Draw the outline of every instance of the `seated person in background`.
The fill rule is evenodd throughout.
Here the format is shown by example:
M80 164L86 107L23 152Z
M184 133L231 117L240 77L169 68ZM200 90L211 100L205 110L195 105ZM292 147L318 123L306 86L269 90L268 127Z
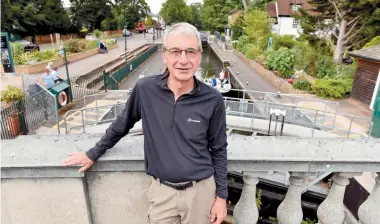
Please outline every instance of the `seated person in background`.
M48 68L45 68L45 73L41 76L40 80L40 84L41 83L48 89L49 89L55 85L55 77L53 76ZM44 82L41 81L43 80Z
M108 52L107 48L103 42L101 42L100 45L99 50L100 48L100 52L101 54L108 53Z
M217 85L217 81L215 75L213 75L212 78L212 86L216 86Z
M54 79L55 83L56 84L64 81L65 80L61 77L59 75L57 71L57 68L54 68L51 72L52 75Z

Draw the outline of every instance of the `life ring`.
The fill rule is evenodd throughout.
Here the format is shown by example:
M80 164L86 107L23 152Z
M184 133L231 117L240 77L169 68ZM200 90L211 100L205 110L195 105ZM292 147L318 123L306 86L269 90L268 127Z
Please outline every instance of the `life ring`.
M58 95L58 101L59 105L63 107L64 106L67 104L67 95L65 91L61 91Z

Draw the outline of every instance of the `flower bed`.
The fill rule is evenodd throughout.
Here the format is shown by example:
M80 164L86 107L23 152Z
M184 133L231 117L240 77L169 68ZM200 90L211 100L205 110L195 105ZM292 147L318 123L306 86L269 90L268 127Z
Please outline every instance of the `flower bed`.
M64 59L62 58L54 58L56 59L47 60L30 65L16 65L15 68L15 72L17 73L34 74L44 72L44 70L46 66L49 62L53 62L54 63L54 67L59 67L64 65ZM70 62L74 62L82 59L90 57L99 53L99 48L94 48L96 49L93 49L77 53L68 55L67 60L70 64ZM117 47L117 44L113 44L107 46L109 50L113 49Z

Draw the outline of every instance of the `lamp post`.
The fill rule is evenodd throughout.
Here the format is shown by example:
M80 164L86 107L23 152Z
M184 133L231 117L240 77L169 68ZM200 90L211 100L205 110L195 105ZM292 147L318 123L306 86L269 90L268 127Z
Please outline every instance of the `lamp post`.
M66 50L62 44L59 51L60 56L61 55L63 55L64 59L65 66L66 70L67 82L70 87L69 88L69 99L72 100L72 92L71 83L69 75L68 67L67 62Z
M124 32L125 42L125 53L127 50L127 26L124 26L125 34Z

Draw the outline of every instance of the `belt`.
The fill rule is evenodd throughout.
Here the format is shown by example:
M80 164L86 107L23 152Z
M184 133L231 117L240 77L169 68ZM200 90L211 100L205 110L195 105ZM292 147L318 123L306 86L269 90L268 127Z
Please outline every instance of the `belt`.
M158 181L157 180L162 184L177 190L186 190L186 189L191 187L193 186L193 182L192 181L187 183L180 184L176 184L161 180L155 177L154 178L153 176L154 180ZM201 181L202 180L196 180L195 182L197 183Z

